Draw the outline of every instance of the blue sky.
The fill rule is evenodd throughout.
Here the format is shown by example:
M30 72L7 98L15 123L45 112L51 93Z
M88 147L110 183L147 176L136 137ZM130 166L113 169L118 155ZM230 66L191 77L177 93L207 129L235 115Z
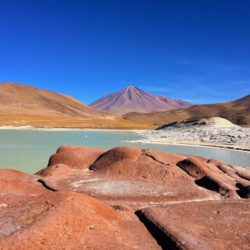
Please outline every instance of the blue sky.
M30 84L38 87L72 95L85 103L89 103L97 98L110 92L114 92L128 85L134 85L152 93L164 95L197 103L210 103L231 100L250 94L250 1L246 0L162 0L85 0L0 0L0 81L11 81Z

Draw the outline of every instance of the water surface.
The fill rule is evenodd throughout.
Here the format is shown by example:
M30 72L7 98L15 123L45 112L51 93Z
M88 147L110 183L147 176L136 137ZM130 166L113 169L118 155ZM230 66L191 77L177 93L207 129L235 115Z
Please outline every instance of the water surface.
M161 151L166 151L184 154L189 154L203 156L210 159L218 159L230 164L241 166L250 166L250 153L235 150L187 146L165 145L133 143L128 141L142 139L141 136L132 132L108 131L49 131L27 130L0 130L0 168L10 168L20 170L29 173L34 173L47 165L49 158L56 150L60 145L75 145L94 146L104 148L110 148L116 146L135 146L141 148L148 148Z

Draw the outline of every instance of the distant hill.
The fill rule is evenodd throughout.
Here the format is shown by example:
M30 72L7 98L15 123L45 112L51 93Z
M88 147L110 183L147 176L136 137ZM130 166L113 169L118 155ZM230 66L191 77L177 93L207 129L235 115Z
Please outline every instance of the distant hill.
M123 114L123 118L132 121L138 121L158 125L160 125L177 121L181 121L186 119L195 118L199 118L216 116L223 117L238 125L245 125L250 126L250 95L234 101L222 103L201 105L196 105L183 109L172 110L164 112L156 112L144 114L135 112L124 115Z
M91 108L75 99L69 96L64 95L54 92L46 90L41 90L31 86L22 84L12 83L0 83L0 113L5 114L13 114L51 116L66 116L87 118L96 117L104 117L104 114Z
M178 129L179 128L184 128L201 127L199 128L206 127L221 127L226 128L224 127L231 128L235 128L239 127L228 120L224 118L220 117L210 117L208 118L196 119L192 118L185 120L177 122L173 122L171 123L165 124L156 129L157 130L166 130L170 128Z
M173 109L189 107L191 104L187 102L180 100L176 100L169 97L163 96L154 95L146 92L136 87L132 86L129 86L124 89L118 92L111 94L105 96L97 100L89 105L94 109L106 112L113 114L125 114L131 112L141 112L145 113L150 112L171 110Z
M46 90L41 90L28 85L7 82L7 83L0 83L0 126L27 126L53 128L111 128L109 129L117 128L126 129L151 128L154 126L150 125L126 120L116 117L107 114L96 110L88 106L69 96Z

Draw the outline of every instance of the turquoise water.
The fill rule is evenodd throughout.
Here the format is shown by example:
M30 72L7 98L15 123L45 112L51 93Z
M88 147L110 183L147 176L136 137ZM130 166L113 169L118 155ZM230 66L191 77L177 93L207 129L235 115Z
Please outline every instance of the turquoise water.
M110 148L116 146L134 146L142 148L149 148L161 151L165 151L203 156L207 158L211 158L221 160L227 163L240 166L250 166L250 153L234 150L198 147L184 146L161 145L151 144L131 143L126 141L132 140L141 139L141 136L131 132L107 131L48 131L26 130L0 130L0 168L10 168L20 170L29 173L34 173L47 165L49 158L56 150L60 145L76 145L95 146L103 148Z

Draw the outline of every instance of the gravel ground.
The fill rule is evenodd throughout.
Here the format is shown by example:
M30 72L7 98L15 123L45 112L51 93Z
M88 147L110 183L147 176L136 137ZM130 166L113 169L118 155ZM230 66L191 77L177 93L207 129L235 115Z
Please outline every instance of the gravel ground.
M159 130L141 132L140 134L146 138L139 141L148 143L151 142L157 143L176 144L200 145L209 146L231 148L246 150L250 150L250 128L234 127L226 127L204 126L195 126L191 127L184 127L178 128L170 127Z

